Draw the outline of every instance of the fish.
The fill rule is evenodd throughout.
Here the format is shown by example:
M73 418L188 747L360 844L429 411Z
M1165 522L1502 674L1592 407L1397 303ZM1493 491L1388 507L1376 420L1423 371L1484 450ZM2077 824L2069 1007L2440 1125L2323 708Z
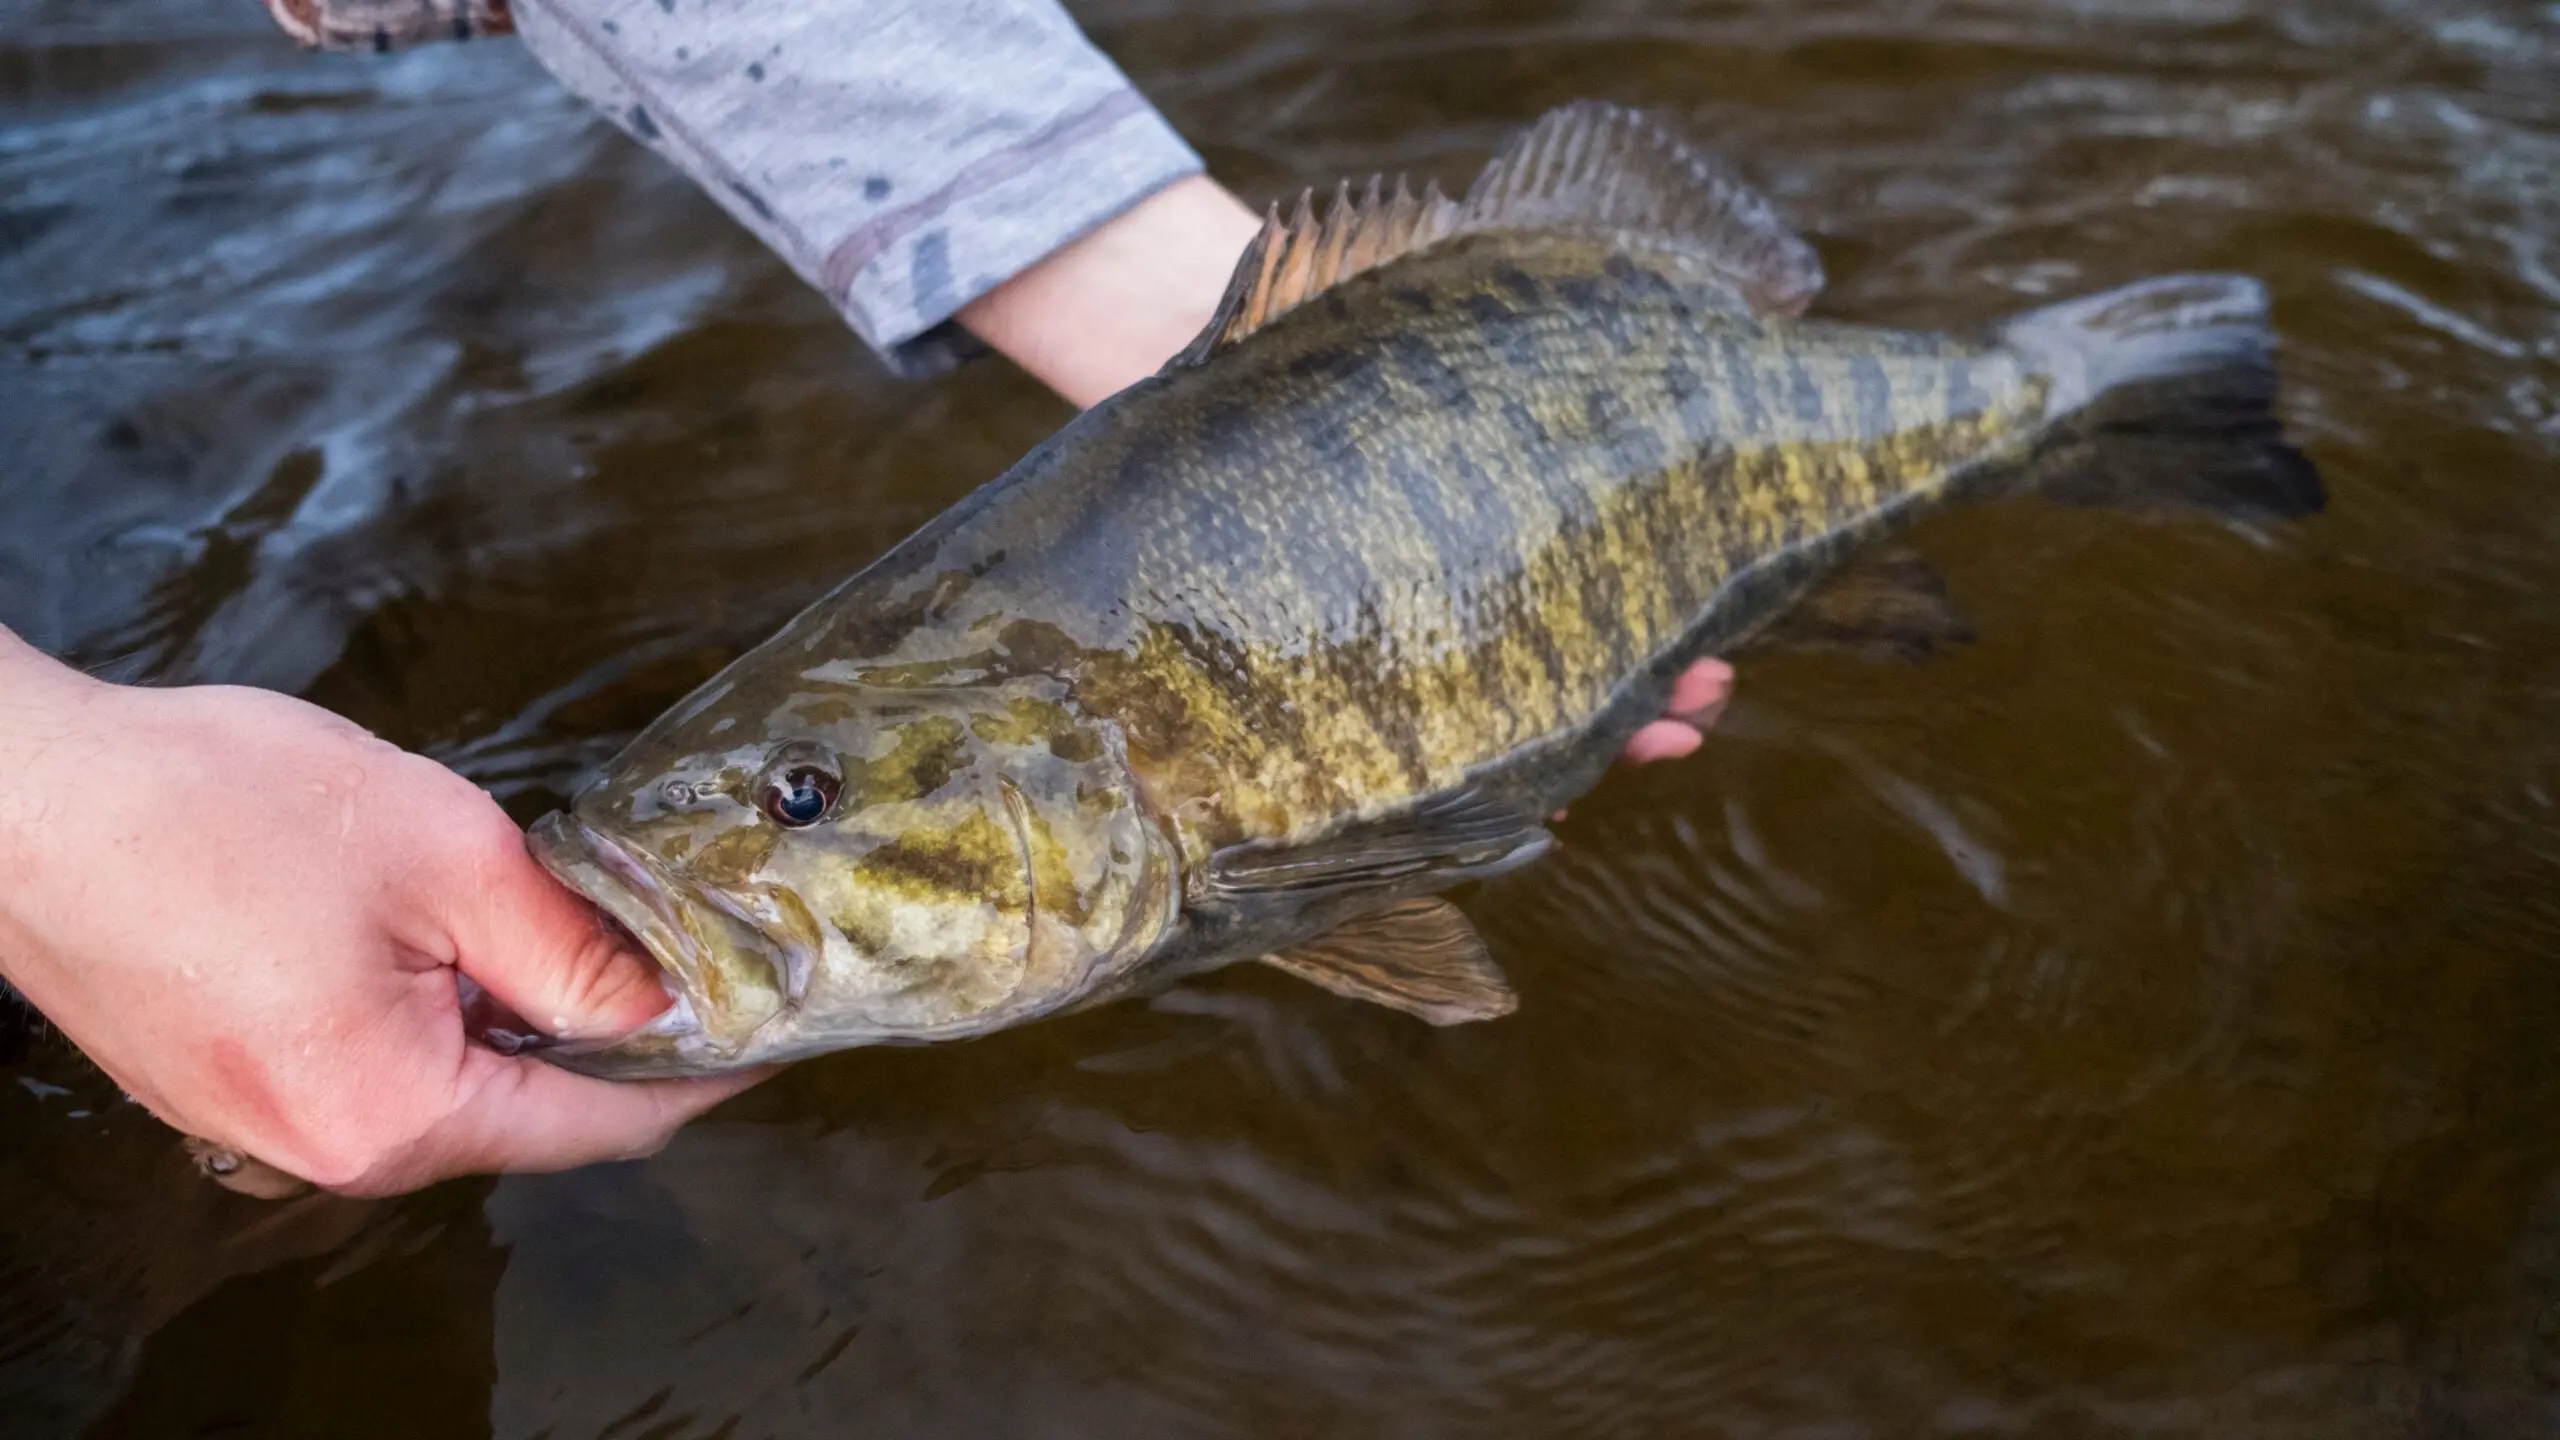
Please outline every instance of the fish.
M1518 999L1449 890L1529 865L1553 843L1546 818L1593 786L1694 660L1797 637L1911 655L1963 637L1942 583L1890 537L1940 505L2031 493L2091 504L2199 506L2248 524L2299 518L2326 502L2318 474L2280 431L2265 290L2241 275L2171 276L2026 312L1969 339L1808 318L1824 279L1819 254L1733 169L1667 117L1586 100L1552 112L1507 143L1461 198L1376 180L1269 216L1201 337L1157 373L1086 412L674 705L528 836L535 857L642 945L663 971L672 1006L637 1034L544 1051L570 1069L619 1079L712 1073L871 1044L953 1041L1150 992L1231 963L1263 963L1328 990L1447 1026L1508 1014Z

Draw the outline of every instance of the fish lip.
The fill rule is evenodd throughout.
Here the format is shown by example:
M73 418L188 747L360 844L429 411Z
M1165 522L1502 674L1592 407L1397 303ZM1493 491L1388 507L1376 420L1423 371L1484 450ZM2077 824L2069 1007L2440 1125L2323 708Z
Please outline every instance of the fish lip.
M659 981L675 1003L648 1023L625 1034L563 1044L547 1054L593 1060L602 1052L646 1036L673 1039L680 1049L710 1048L709 1038L695 1003L696 980L707 960L700 945L673 913L674 886L640 854L564 811L542 817L528 832L528 848L538 863L563 884L598 907L609 920L633 938L657 967Z
M790 999L785 1007L732 1045L714 1043L695 1009L689 975L698 973L703 957L699 943L673 915L674 883L643 855L569 813L556 811L536 822L528 832L529 849L546 870L636 939L652 960L675 1005L639 1029L622 1035L553 1045L540 1051L545 1059L576 1072L607 1079L630 1080L686 1076L753 1063L782 1062L833 1049L876 1044L925 1044L971 1037L1036 1014L1009 1017L992 1027L982 1017L921 1029L866 1027L858 1035L837 1031L824 1043L803 1048L774 1023L788 1017L806 985L815 957L796 945L776 945ZM730 897L688 888L704 904L772 939L769 931ZM626 1048L630 1041L672 1040L674 1053L643 1053Z

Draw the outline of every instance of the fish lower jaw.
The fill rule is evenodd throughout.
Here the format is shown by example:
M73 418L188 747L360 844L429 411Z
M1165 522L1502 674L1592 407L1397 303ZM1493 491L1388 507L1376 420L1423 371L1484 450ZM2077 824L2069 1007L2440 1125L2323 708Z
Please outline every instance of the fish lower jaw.
M723 907L707 910L693 898L674 895L669 880L619 842L566 814L553 814L536 823L528 837L533 855L552 875L598 908L600 921L628 948L647 959L671 1004L639 1029L614 1037L568 1042L543 1052L569 1069L612 1078L702 1074L751 1066L763 1036L795 1008L784 989L792 980L791 958L735 936L724 946L701 937L679 912L686 905L742 932L753 928ZM721 965L724 954L733 963L749 952L766 954L773 964L773 990L749 984L743 993L753 1018L701 986L736 983L737 964Z
M601 1079L624 1081L698 1077L751 1068L790 1058L787 1044L775 1044L774 1031L787 1028L790 1011L779 1012L742 1036L725 1041L712 1036L691 996L663 972L659 981L672 998L669 1007L640 1028L610 1040L560 1046L541 1052L544 1059L574 1072Z
M545 1058L574 1071L599 1078L629 1080L690 1077L782 1064L855 1048L929 1045L970 1039L1083 1007L1090 998L1081 992L932 1022L829 1015L819 1009L788 1005L743 1034L725 1041L715 1038L702 1023L693 1002L668 974L660 977L675 999L672 1005L644 1027L613 1041L589 1046L565 1046L542 1052Z

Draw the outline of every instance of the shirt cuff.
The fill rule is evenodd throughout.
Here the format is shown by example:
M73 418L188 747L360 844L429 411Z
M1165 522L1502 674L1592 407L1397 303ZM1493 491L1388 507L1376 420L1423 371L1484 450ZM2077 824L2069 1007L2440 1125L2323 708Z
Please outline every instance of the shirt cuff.
M798 0L793 5L662 5L656 0L514 0L516 29L548 69L628 132L668 158L833 302L866 341L904 375L927 374L983 351L948 321L962 306L1202 166L1196 155L1051 0Z
M818 282L860 333L904 374L928 374L985 351L966 332L945 323L962 307L1178 180L1202 171L1202 161L1134 90L1123 90L1010 146L989 152L960 173L943 190L867 222L840 241L826 258Z

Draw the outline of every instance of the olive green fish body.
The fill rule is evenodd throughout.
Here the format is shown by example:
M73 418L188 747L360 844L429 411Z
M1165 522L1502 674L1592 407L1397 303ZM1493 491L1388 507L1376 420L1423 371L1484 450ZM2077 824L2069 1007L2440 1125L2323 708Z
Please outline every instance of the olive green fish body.
M2048 386L2015 355L1929 336L1749 316L1711 289L1600 243L1491 237L1445 246L1367 273L1243 342L1217 364L1152 379L1077 424L954 524L922 536L878 578L889 603L848 594L844 617L812 616L812 648L829 650L912 595L935 596L910 633L865 662L896 674L920 665L1061 673L1083 709L1116 721L1193 857L1247 839L1298 839L1476 782L1511 757L1548 757L1554 786L1588 782L1591 756L1557 767L1546 752L1576 744L1605 755L1646 717L1676 662L1741 636L1817 577L1848 544L1916 511L1957 476L2013 450L2038 422Z
M1736 647L1779 619L1859 547L1946 500L2006 483L2121 431L2134 453L2217 478L2236 452L2281 496L2318 494L2267 422L2262 295L2246 280L2188 276L2029 313L1981 343L1795 318L1820 269L1760 200L1654 121L1604 107L1567 107L1499 158L1463 204L1399 191L1268 224L1204 338L1163 372L1094 409L822 601L653 725L535 841L538 855L632 930L666 966L679 1006L649 1032L566 1061L608 1075L697 1073L857 1044L974 1035L1257 956L1321 985L1445 1023L1500 1014L1513 1002L1480 942L1436 892L1535 858L1547 813L1590 787L1691 659ZM2108 396L2148 388L2153 397L2102 423ZM2168 390L2207 423L2164 422Z

